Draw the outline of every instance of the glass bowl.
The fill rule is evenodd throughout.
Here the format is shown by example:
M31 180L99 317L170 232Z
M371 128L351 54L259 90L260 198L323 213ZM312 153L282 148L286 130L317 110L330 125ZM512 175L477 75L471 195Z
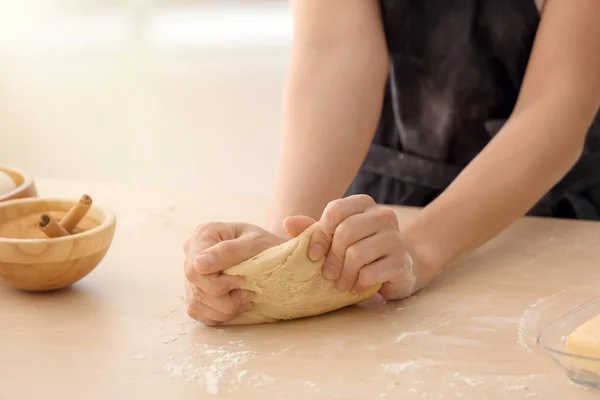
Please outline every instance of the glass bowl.
M564 370L570 380L578 384L595 388L600 388L600 358L586 357L569 353L566 342L567 336L583 324L591 319L600 315L600 299L596 299L581 306L568 313L554 322L541 332L537 338L536 343L543 350Z

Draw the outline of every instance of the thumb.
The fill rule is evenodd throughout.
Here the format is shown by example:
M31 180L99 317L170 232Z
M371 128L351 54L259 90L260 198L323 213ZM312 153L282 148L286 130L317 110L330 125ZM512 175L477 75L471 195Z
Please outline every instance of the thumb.
M312 234L309 246L308 257L313 261L319 261L326 255L329 250L331 243L331 239L327 236L322 228L318 224ZM309 227L316 223L315 219L305 216L294 216L284 219L284 227L287 233L291 238L296 237Z
M286 232L290 237L294 238L301 234L305 230L316 222L314 219L306 216L292 216L284 219L284 228Z
M320 260L326 256L330 249L332 238L326 234L324 228L319 224L317 224L314 230L313 230L309 246L308 255L311 261L315 262Z

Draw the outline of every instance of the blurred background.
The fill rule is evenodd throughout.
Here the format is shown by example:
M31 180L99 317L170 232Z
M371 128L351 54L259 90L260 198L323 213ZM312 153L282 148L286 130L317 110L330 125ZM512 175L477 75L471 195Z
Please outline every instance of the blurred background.
M289 1L281 0L0 0L0 163L16 167L41 178L107 181L154 187L196 187L203 191L224 194L269 195L273 181L279 144L281 98L292 33L292 24Z

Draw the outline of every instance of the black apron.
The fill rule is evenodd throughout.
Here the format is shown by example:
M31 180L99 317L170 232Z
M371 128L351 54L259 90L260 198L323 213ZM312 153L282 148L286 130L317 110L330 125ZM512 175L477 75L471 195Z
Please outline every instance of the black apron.
M367 193L379 203L423 207L436 198L483 148L498 131L509 116L517 99L540 18L535 0L380 0L380 4L390 59L390 70L380 122L366 159L346 194ZM600 220L600 112L588 133L584 153L570 172L529 211L528 215L595 220Z

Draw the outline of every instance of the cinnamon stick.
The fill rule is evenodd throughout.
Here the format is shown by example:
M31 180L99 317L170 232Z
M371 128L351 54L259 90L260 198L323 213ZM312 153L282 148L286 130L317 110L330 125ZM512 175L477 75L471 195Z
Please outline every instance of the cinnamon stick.
M92 200L90 196L84 194L80 199L69 211L60 221L60 225L69 233L72 233L79 223L84 217L90 208L92 204Z
M41 230L45 234L50 238L55 238L67 236L69 235L69 232L64 229L51 215L47 214L42 214L39 221L39 226Z

